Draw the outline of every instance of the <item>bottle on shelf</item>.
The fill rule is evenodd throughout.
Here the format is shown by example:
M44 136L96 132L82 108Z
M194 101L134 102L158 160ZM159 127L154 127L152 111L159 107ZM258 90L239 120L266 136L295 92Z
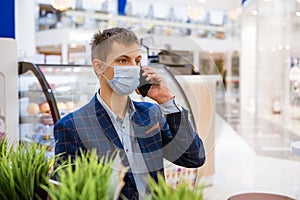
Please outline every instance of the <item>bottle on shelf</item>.
M149 5L149 7L147 13L146 18L153 19L154 19L154 11L153 4Z
M166 16L166 20L168 21L175 22L177 21L177 18L174 12L174 7L170 7L169 12Z

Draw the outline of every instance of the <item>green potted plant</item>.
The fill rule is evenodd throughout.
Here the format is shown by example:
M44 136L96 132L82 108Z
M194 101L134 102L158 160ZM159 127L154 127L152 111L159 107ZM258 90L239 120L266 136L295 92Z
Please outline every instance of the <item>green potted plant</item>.
M164 179L160 174L158 177L158 183L157 183L152 179L149 180L149 187L151 195L145 198L145 199L158 200L163 200L167 199L178 200L188 199L195 200L203 200L203 190L204 186L201 186L197 187L193 190L187 185L183 184L179 184L176 189L172 188L168 186Z
M51 161L45 157L46 149L45 145L42 147L35 143L33 144L22 144L13 146L8 144L7 139L2 139L0 142L0 199L5 200L22 200L43 199L47 199L47 193L39 186L43 185L47 185L52 174L50 171L51 167Z
M58 182L55 184L51 184L48 186L42 186L48 193L51 200L58 200L62 199L67 200L79 200L83 199L88 200L113 200L119 198L120 191L123 186L123 182L122 182L126 169L122 168L121 162L116 159L99 159L95 150L85 153L81 153L81 157L76 157L72 164L70 157L67 165L57 171ZM158 176L158 184L152 179L149 180L150 195L145 195L143 199L160 200L170 199L175 200L189 199L198 200L203 200L203 186L191 190L190 186L183 184L179 184L176 190L167 185L167 184L162 176ZM121 166L117 169L113 166Z
M99 158L95 150L92 150L85 153L81 152L81 157L76 157L72 163L70 157L67 163L64 167L57 171L57 184L53 184L42 186L47 192L51 200L58 200L62 199L67 200L100 200L112 200L117 198L122 187L122 183L123 177L125 173L124 169L120 169L114 170L115 166L120 166L120 163L116 164L118 162L117 159L105 159L103 158L99 160Z

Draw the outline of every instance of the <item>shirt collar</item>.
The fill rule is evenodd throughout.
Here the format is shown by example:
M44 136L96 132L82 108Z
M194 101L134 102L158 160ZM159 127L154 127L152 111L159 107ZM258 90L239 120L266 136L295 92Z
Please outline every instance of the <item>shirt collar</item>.
M134 114L136 111L135 107L131 98L129 96L128 100L128 104L129 110L128 108L130 118L132 118Z
M118 115L113 112L103 100L100 96L98 91L97 93L97 99L99 102L104 108L110 117L110 118L114 118L112 119L116 120L118 119ZM132 99L129 96L128 101L128 103L125 116L128 114L130 118L132 118L136 110L133 103Z

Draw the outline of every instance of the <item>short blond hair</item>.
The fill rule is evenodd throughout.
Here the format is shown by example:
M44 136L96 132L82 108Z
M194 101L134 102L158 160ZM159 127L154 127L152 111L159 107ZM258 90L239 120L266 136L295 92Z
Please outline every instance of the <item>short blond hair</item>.
M114 27L116 28L107 29L102 32L100 31L94 34L91 44L91 56L92 60L96 58L104 62L105 62L108 54L111 50L112 43L115 42L126 45L127 46L135 43L139 45L139 41L138 38L135 33L128 29L124 28Z

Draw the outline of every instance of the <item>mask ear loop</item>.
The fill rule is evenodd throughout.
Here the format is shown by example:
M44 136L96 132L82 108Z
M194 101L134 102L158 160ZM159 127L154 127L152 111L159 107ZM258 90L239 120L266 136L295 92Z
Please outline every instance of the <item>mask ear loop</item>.
M106 81L110 80L104 75L104 71L102 74L102 78L103 76L106 80Z
M102 76L108 81L109 80L104 74L105 70L109 67L110 67L114 68L112 66L108 65L104 62L101 60L99 60L100 62L104 64L105 68L101 73L101 77Z

